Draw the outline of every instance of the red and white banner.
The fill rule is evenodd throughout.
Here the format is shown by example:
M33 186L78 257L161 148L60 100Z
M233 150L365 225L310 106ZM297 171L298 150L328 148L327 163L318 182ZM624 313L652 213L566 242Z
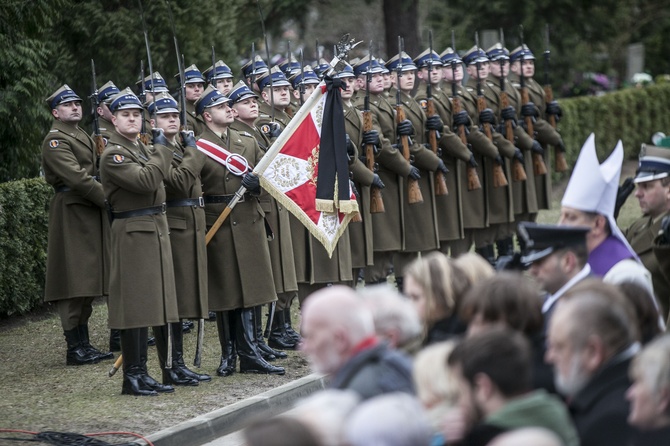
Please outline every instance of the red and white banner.
M329 255L333 252L340 237L351 219L359 210L351 187L348 188L350 196L342 198L335 195L330 212L317 210L316 196L322 123L327 96L325 84L322 83L300 109L254 170L261 176L261 184L267 191L303 223L313 236L322 243ZM318 208L323 208L322 202ZM337 191L337 186L332 186Z

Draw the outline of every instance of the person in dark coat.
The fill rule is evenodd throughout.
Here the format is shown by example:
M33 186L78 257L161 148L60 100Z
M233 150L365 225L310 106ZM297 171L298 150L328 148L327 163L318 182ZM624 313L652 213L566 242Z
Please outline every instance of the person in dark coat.
M302 331L303 341L302 348L315 372L332 374L329 387L343 390L348 389L357 392L364 400L384 393L399 391L414 394L411 372L411 360L405 355L388 347L385 343L381 343L376 337L372 313L363 300L349 286L335 285L315 292L306 299L303 308Z
M632 319L633 310L623 296L613 286L602 283L582 286L559 301L549 324L546 360L554 366L556 389L566 397L571 415L583 444L591 446L627 446L634 431L628 423L629 405L625 398L625 394L630 385L628 370L632 357L639 348L636 337L635 323Z
M666 334L657 338L649 344L633 359L629 371L632 382L626 394L626 398L631 404L628 422L640 430L633 438L632 445L636 446L649 445L665 445L670 444L670 335Z
M106 278L109 265L105 263L104 197L102 185L97 180L96 155L93 141L78 125L82 118L81 98L67 85L63 85L46 100L54 119L52 126L42 145L42 166L46 182L52 186L55 192L49 207L49 229L45 291L45 302L55 302L67 344L66 365L89 364L114 357L110 352L104 353L91 346L89 341L88 326L94 298L106 294Z

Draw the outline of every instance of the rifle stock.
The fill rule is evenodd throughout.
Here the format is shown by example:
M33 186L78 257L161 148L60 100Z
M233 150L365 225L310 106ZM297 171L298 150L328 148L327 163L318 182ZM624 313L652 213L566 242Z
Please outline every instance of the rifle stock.
M408 178L408 200L410 204L422 203L423 199L418 180L412 178ZM410 157L408 136L406 135L399 136L399 140L403 156L410 164L412 158ZM403 106L400 104L396 106L396 122L399 123L405 120L406 118Z
M555 150L555 171L560 173L566 171L568 167L564 152L556 147ZM548 84L543 87L544 88L545 98L546 103L550 103L554 100L553 95L553 91L551 85ZM550 113L547 117L550 124L554 129L557 127L556 116Z
M517 182L522 181L527 181L527 176L524 167L522 163L518 158L514 158L513 165L513 181ZM505 138L510 142L514 143L514 132L513 125L511 120L505 120L504 125ZM500 97L501 107L503 109L509 107L509 99L506 92L502 89Z
M381 189L371 185L370 192L370 213L385 213L385 208L383 202ZM366 144L366 164L368 169L373 172L375 171L374 152L374 146L371 144ZM373 125L371 112L368 110L362 111L363 119L363 130L366 132L372 130Z
M533 152L532 156L533 160L533 164L534 172L535 176L545 175L547 171L545 163L541 154ZM534 129L533 120L531 116L526 116L524 119L526 126L527 132L534 140ZM527 90L525 86L522 86L521 91L521 96L522 104L526 105L529 101L529 95ZM521 78L523 79L523 75Z
M468 184L468 190L474 190L481 189L481 183L476 168L468 163L466 168ZM455 115L463 110L462 109L460 99L457 95L455 85L452 88L452 110ZM468 145L465 125L459 125L456 130L456 132L464 145Z
M439 196L448 194L448 190L445 177L442 171L437 171L435 174L435 195ZM438 154L437 130L430 130L428 135L429 145L433 153ZM427 116L432 116L436 114L434 103L430 94L427 100ZM430 82L430 74L429 76L428 82Z
M502 165L494 161L493 168L493 185L495 188L507 186L508 183L503 172ZM483 131L487 138L491 141L493 140L493 136L491 127L491 123L482 123L482 127ZM477 102L478 112L480 112L487 108L486 101L483 95L478 95Z

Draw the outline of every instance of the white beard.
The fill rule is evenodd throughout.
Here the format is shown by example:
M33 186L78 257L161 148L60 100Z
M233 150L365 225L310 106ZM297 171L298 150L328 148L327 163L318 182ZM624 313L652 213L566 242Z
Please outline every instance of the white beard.
M569 371L567 376L561 376L558 372L555 376L554 380L556 388L561 394L568 397L572 397L578 393L589 381L590 377L583 367L583 362L577 352L573 354L570 366Z

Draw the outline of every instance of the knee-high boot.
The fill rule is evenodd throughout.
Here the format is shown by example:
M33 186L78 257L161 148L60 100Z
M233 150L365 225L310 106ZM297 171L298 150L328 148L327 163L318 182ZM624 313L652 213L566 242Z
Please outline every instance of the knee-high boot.
M276 367L270 364L262 358L255 341L255 334L254 313L253 309L237 309L234 311L235 317L235 340L237 348L237 352L240 358L240 373L257 373L282 375L285 373L285 369L281 367Z
M123 356L123 377L122 394L141 396L155 396L159 394L150 386L145 381L144 377L145 373L142 364L142 354L141 350L147 348L145 341L141 346L140 329L127 329L119 331L121 348Z
M119 351L121 350L120 331L121 330L115 329L111 329L110 331L109 346L109 350L112 352Z
M270 335L268 339L268 345L273 348L277 348L283 350L295 350L297 346L297 342L289 336L286 332L285 314L284 310L276 310L272 321L272 325Z
M173 362L171 367L175 370L179 370L182 375L200 382L211 381L211 376L197 373L189 369L185 364L183 356L183 331L179 329L183 326L179 323L172 323L173 342L172 347L172 356Z
M148 348L142 352L141 360L143 369L145 373L144 378L145 383L159 393L169 393L174 392L174 388L170 385L161 384L148 374L147 364ZM159 327L153 327L154 337L156 340L156 344L159 361L161 357L166 358L167 356L167 326L161 326ZM148 328L141 328L141 343L146 344L148 337ZM162 363L160 368L163 368Z
M255 338L260 352L263 358L268 361L273 361L278 358L285 358L287 357L286 353L272 348L267 345L264 339L262 323L262 306L257 306L253 308L254 314Z
M299 333L292 328L290 305L283 310L284 314L284 324L285 330L287 335L297 343L301 342L301 337Z
M172 330L168 330L168 325L153 327L154 335L156 339L157 354L162 372L162 378L163 384L183 386L198 386L198 381L183 374L179 367L173 367L174 357L172 358L168 369L167 364L167 354L169 346L169 332L172 331L173 341L177 334L182 335L181 323L175 323L171 325Z
M219 338L222 352L220 364L216 372L218 376L229 376L235 373L237 356L236 356L234 336L234 331L233 327L234 323L233 311L228 311L224 312L216 312L216 320Z
M105 360L112 359L115 357L111 351L107 352L103 352L94 347L90 344L89 331L88 325L78 325L81 342L82 347L93 356L97 357L100 360Z

